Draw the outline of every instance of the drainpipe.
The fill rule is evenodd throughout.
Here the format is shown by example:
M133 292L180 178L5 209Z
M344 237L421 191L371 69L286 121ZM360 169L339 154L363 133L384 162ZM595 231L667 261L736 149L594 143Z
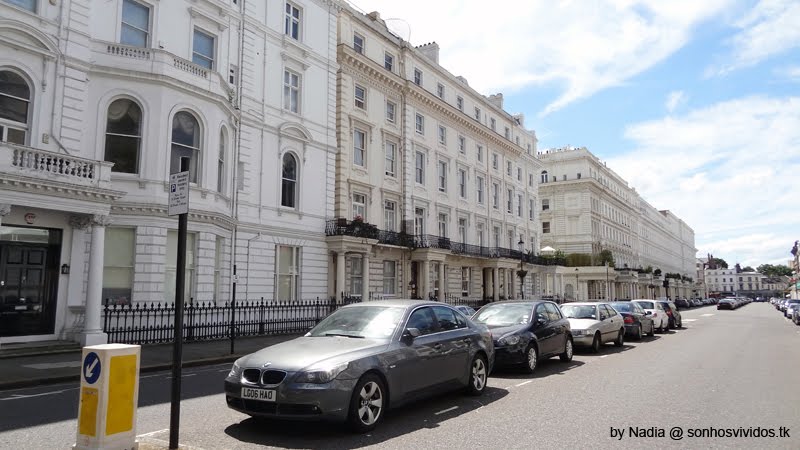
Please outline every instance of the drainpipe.
M234 117L234 131L236 134L234 150L234 155L232 159L233 165L231 208L230 216L232 223L231 246L231 267L236 266L236 245L238 233L238 207L239 191L238 187L239 181L239 160L241 144L241 111L242 89L242 73L244 30L245 19L244 14L246 0L241 0L240 7L239 40L239 44L237 64L239 70L236 89L236 103L235 108L237 111Z
M58 48L54 66L54 85L52 91L52 106L50 126L50 136L56 143L61 151L68 155L70 154L57 137L55 132L56 108L57 93L59 85L58 78L65 79L66 75L66 67L64 54L62 50L62 43L66 47L64 32L65 33L64 19L65 11L63 0L59 6L59 11ZM58 74L60 62L63 66L63 70L61 75Z

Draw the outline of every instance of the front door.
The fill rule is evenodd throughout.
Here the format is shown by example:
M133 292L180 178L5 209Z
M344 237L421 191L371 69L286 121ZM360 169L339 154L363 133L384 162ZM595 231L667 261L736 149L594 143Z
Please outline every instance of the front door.
M57 300L58 263L60 244L56 247L50 243L32 243L0 241L0 336L13 336L47 334L54 333L55 312Z

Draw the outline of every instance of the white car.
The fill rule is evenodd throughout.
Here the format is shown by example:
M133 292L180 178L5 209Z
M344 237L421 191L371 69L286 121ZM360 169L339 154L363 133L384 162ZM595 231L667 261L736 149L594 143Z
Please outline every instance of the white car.
M660 332L660 333L668 331L669 327L669 317L661 305L661 304L656 301L648 299L636 299L631 301L636 303L645 310L646 314L652 318L656 331Z

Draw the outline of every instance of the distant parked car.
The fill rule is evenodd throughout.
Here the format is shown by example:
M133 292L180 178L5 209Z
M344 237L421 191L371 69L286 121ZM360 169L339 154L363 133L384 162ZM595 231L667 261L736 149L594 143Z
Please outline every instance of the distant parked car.
M669 328L676 329L682 328L682 318L680 313L677 307L673 302L669 301L659 300L659 302L664 309L669 319Z
M564 317L556 304L549 301L504 301L489 304L478 310L472 319L475 323L488 327L493 337L497 366L521 365L529 374L534 372L540 360L556 356L565 362L571 361L573 356L573 340L570 331L570 322Z
M463 314L468 317L472 317L475 313L476 311L472 307L465 305L456 305L458 306L454 306L454 308Z
M678 308L683 309L687 309L691 307L691 306L688 300L681 298L680 299L676 299L674 303Z
M625 328L622 316L608 303L575 303L563 304L560 308L569 321L572 331L572 335L576 345L587 346L595 353L599 352L600 346L608 342L614 342L615 346L621 347L624 343Z
M655 332L655 326L653 320L639 304L632 302L613 302L609 304L623 316L623 320L626 334L637 340L641 339L645 333L649 336L653 336Z
M364 432L374 429L384 418L388 409L418 398L421 393L433 393L452 388L465 388L470 395L481 395L485 390L494 358L492 337L486 327L474 323L449 306L441 303L403 300L386 300L347 305L335 311L302 337L268 347L236 360L224 382L227 406L248 415L282 419L347 421L355 432Z
M724 298L719 300L717 304L717 310L724 310L722 309L732 310L736 309L738 305L737 304L734 298Z
M664 309L659 302L648 299L639 299L631 301L638 303L650 316L654 322L656 329L659 333L668 331L669 325L669 318Z
M797 307L800 306L800 300L796 299L792 299L785 303L784 317L789 318L793 317L792 316L792 310Z
M793 311L792 320L796 325L800 325L800 309L794 309Z

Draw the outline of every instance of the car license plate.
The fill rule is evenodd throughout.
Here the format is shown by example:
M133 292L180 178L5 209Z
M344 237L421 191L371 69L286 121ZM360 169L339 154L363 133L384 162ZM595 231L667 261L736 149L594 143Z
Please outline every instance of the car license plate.
M241 397L244 399L249 399L270 402L276 402L276 390L257 389L244 387L241 390Z

